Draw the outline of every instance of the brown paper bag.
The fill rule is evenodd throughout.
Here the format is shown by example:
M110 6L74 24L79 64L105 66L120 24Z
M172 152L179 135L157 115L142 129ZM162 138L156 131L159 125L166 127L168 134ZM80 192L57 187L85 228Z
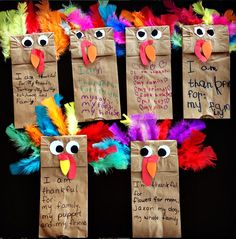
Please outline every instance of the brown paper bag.
M105 119L104 120L121 119L120 105L120 101L117 66L116 50L112 28L97 28L95 29L90 29L84 32L77 31L71 34L70 39L71 45L70 47L71 51L73 75L74 93L75 107L76 113L80 122ZM84 49L84 56L88 61L87 66L84 61L82 52ZM92 59L90 53L96 51L96 56L92 55ZM100 32L99 39L97 37L97 32ZM90 44L91 46L87 45L85 44Z
M212 118L217 119L230 118L230 67L229 44L229 36L227 26L217 25L191 25L189 26L183 26L183 94L184 114L184 118ZM199 41L206 42L205 46L210 43L212 49L212 53L206 62L201 62L195 54L195 48ZM203 43L201 51L201 55L204 55L203 49L205 48Z
M63 136L49 137L43 136L41 139L41 159L40 202L39 233L39 237L43 238L52 237L57 237L62 235L74 238L83 237L87 237L88 214L88 210L87 206L88 202L88 183L87 160L87 137L82 135L80 136ZM56 139L63 143L65 149L62 153L66 152L70 154L73 149L73 145L79 144L79 152L72 155L76 163L76 176L74 179L70 179L66 176L63 175L59 165L60 164L59 155L53 155L55 150L61 150L55 147L60 147L60 143Z
M14 124L16 128L23 128L24 125L32 124L35 123L35 106L39 104L44 98L50 97L57 93L58 93L58 85L57 68L56 53L53 33L37 33L39 34L34 34L18 36L12 36L10 40L11 44L12 73L13 89L14 113ZM44 54L44 70L41 76L33 66L31 62L32 50L36 49L41 50ZM30 44L31 41L32 45L33 46L27 47L22 44ZM48 42L44 47L39 44L44 44L47 40Z
M149 238L152 237L181 237L180 205L179 192L179 174L178 165L177 146L176 141L172 140L150 141L152 140L144 142L136 141L131 142L131 177L132 199L132 221L133 237ZM148 172L148 180L150 180L150 186L146 186L147 181L143 179L143 174L147 173L148 168L154 177L153 180ZM152 173L155 168L156 172Z
M151 112L158 116L159 119L173 118L172 107L172 94L171 71L171 55L170 32L168 26L153 26L151 27L139 27L141 28L130 27L126 28L126 67L127 89L127 111L128 115L140 113L146 113ZM149 62L146 66L142 64L140 54L142 45L149 40L153 41L152 45L156 51L154 53L156 57L155 62ZM138 39L137 35L140 30L145 32L142 33L147 35L144 38ZM158 39L154 39L152 35L157 29L161 37Z

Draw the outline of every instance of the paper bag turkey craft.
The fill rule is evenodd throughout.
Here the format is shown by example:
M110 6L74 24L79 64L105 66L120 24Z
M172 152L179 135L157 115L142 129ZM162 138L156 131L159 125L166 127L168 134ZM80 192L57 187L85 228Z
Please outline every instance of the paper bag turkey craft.
M134 27L126 27L126 67L127 89L127 111L128 115L138 113L145 113L152 112L162 119L173 119L172 104L172 94L171 71L171 42L170 40L174 25L177 19L174 15L168 14L158 17L154 16L152 12L149 8L146 7L139 12L134 12L132 13L125 10L122 11L121 16L127 19L132 23Z
M88 210L87 206L88 200L88 162L93 168L95 173L107 172L112 170L113 168L121 170L127 169L130 161L130 151L128 146L122 144L113 138L113 133L109 130L109 126L101 122L89 125L83 128L78 128L78 122L75 115L74 102L65 104L65 109L66 115L64 115L63 110L60 104L61 98L60 94L53 97L47 98L42 101L42 105L36 106L36 111L37 127L33 125L29 125L25 127L25 131L21 130L16 130L12 124L6 130L7 135L14 141L20 153L27 154L27 152L31 152L30 156L10 165L10 170L13 175L20 174L30 174L40 170L40 204L39 227L39 237L56 237L62 235L75 238L80 237L87 237L88 219Z
M205 127L204 122L196 120L194 121L181 121L172 126L170 120L166 120L156 124L156 117L152 114L146 114L142 115L136 114L122 122L128 126L128 133L121 131L117 125L113 124L110 129L114 134L116 139L126 145L130 144L131 150L131 182L132 204L132 221L133 237L143 238L160 237L181 237L180 203L179 192L179 167L186 170L192 170L197 171L209 166L214 166L214 160L216 160L216 156L213 150L210 146L204 146L203 142L206 136L202 131Z
M74 88L74 95L76 111L78 118L80 122L105 119L103 120L120 119L121 115L120 110L120 102L118 78L116 54L116 45L114 39L114 30L110 27L105 27L104 21L98 12L99 5L97 4L90 7L90 16L85 16L80 9L76 9L69 14L67 20L72 27L70 38L70 47L72 60L72 64Z

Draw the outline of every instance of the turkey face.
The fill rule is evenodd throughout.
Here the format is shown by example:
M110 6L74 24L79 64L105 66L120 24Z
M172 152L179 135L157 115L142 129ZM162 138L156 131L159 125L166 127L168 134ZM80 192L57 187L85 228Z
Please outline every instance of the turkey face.
M30 63L35 70L36 70L39 75L43 75L45 66L45 62L56 61L56 53L54 39L54 34L52 33L37 33L33 34L28 34L20 36L12 36L11 39L11 47L12 63L17 62L17 64L25 64Z
M60 168L61 173L65 176L70 180L76 178L76 174L77 168L81 163L83 164L85 163L83 157L84 158L82 154L87 154L86 143L86 136L63 136L47 137L43 136L42 139L41 150L41 154L45 154L46 152L48 153L48 157L50 157L51 163L53 165Z
M175 166L179 164L178 163L177 150L176 141L172 140L149 140L144 142L138 141L133 141L131 144L131 163L132 171L141 171L141 178L143 182L146 186L151 186L153 181L158 174L178 171L178 167Z

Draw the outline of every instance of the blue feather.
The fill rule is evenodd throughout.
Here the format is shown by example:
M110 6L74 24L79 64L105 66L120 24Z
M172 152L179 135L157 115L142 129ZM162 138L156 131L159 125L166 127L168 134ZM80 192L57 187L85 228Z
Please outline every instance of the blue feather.
M61 107L61 103L60 103L63 98L60 94L55 94L54 97L54 99L56 103L58 106L59 107Z
M107 20L107 24L105 24L109 27L112 27L114 31L119 32L125 32L126 24L118 19L116 15L114 15L110 17Z
M58 131L54 125L53 124L50 118L48 117L46 108L43 106L36 106L35 109L37 121L37 124L39 128L43 135L48 136L56 136L60 135Z
M104 5L100 5L98 9L101 16L104 22L106 22L109 16L111 16L116 12L116 8L117 8L115 5L111 4L107 4L106 6Z
M116 44L116 53L117 57L121 57L124 56L126 51L125 50L125 44L119 45L121 44Z
M127 169L127 168L130 163L130 149L128 146L124 145L113 139L107 139L99 143L94 144L93 147L94 147L105 150L111 146L116 146L117 150L117 152L109 154L105 158L101 158L97 161L94 161L89 164L93 167L95 173L105 172L106 173L110 171L113 168L120 170L122 170Z
M28 158L25 158L16 163L11 164L9 168L12 175L27 174L25 175L31 174L37 171L39 171L40 165L40 157L38 156L32 156Z

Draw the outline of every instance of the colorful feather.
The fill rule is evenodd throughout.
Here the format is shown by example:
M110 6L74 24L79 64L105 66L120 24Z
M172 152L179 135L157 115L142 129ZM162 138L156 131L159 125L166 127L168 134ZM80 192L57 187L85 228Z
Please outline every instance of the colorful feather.
M105 24L101 16L100 15L99 11L98 7L99 9L99 4L97 4L99 3L95 4L91 6L90 5L90 9L89 7L90 11L89 15L91 18L93 25L94 28L103 27L105 27Z
M56 49L56 53L57 59L64 53L67 48L69 44L69 36L64 33L64 29L61 27L62 22L66 20L66 16L62 13L59 11L51 11L50 9L48 0L41 0L36 6L40 9L37 13L40 26L40 30L43 32L53 32L54 34L55 43Z
M10 36L27 34L26 33L26 23L25 25L26 17L26 7L27 7L26 3L19 3L18 6L17 10L12 10L4 11L0 12L0 43L2 50L3 55L5 59L5 60L9 58L10 58Z
M70 135L77 135L75 134L79 131L78 122L75 112L75 106L74 102L70 102L72 103L68 103L64 105L66 113L66 119L68 131Z
M18 152L23 153L27 152L29 149L34 148L34 146L29 137L26 133L19 130L16 130L12 123L11 125L10 124L6 129L6 133L10 139L12 141L13 141L16 147Z
M158 123L158 140L166 140L168 135L169 131L170 128L172 123L171 120L166 120L162 121L159 125Z
M60 11L67 16L72 12L76 10L77 8L77 6L76 6L70 2L68 6L67 6L63 4L62 3L62 7L63 7Z
M80 9L77 9L73 11L68 15L67 20L69 22L77 25L77 29L79 27L82 31L92 28L93 28L93 24L91 19L90 16L88 16L84 15Z
M229 22L235 22L236 21L236 17L233 10L231 9L229 9L225 11L224 15L228 21Z
M28 135L33 143L37 146L40 146L41 142L41 136L43 136L43 135L38 128L34 125L29 125L25 127L25 130Z
M48 116L49 116L55 126L57 126L57 128L61 135L67 135L68 133L66 124L65 120L65 116L64 116L62 111L60 107L59 108L55 101L53 97L50 97L45 99L41 102L43 106L47 107Z
M229 51L231 52L236 51L236 35L235 35L231 37L230 38L230 47Z
M173 36L172 34L171 40L173 48L174 49L176 50L182 47L182 35L180 34L176 31L174 31Z
M115 139L122 143L122 144L129 145L130 141L129 137L126 134L126 133L121 130L116 123L113 123L109 128L109 129L113 134Z
M105 150L109 148L110 147L115 147L117 151L112 153L107 154L104 158L99 158L99 160L95 162L91 162L90 164L93 168L95 173L98 174L101 172L105 172L106 173L110 171L110 170L114 168L119 170L123 170L127 169L127 168L130 163L130 150L128 146L124 145L113 139L107 139L99 143L93 144L94 149L95 148L99 148L101 150Z
M215 165L214 161L217 159L216 155L212 148L208 146L209 147L204 147L202 144L206 137L204 133L194 130L191 133L190 137L186 139L183 143L181 147L178 151L179 159L179 164L180 168L182 168L186 170L193 169L191 170L197 171L202 169L206 167L211 167Z
M113 16L115 14L117 6L116 8L116 5L110 4L105 5L101 4L100 4L98 8L98 10L102 19L103 19L103 22L106 23L107 19L108 21L109 16Z
M34 8L33 2L30 0L27 4L27 12L26 23L27 33L32 34L30 33L35 33L39 32L39 23L38 21L36 12Z
M51 120L48 116L46 107L40 105L35 107L36 119L37 125L42 133L43 135L48 136L58 136L59 134L58 130L57 129L53 124Z
M18 162L14 163L10 165L10 171L12 175L24 174L28 175L33 173L37 171L39 171L40 165L40 157L38 156L30 156L32 157L22 159Z
M191 134L192 130L201 130L205 129L206 126L204 122L200 120L189 120L191 121L182 120L174 125L170 130L169 132L168 139L175 140L180 144L182 144L184 140L188 138Z

